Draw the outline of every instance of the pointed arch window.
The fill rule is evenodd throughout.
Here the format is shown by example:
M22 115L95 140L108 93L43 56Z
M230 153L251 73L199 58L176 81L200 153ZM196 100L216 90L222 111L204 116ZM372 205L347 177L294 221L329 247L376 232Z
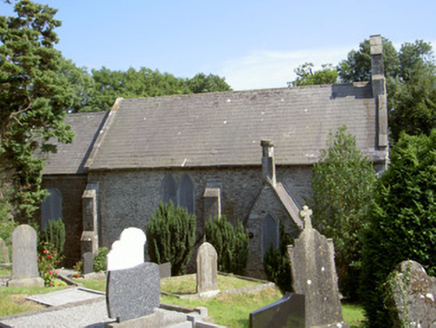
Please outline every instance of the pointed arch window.
M277 219L275 218L270 214L268 214L263 221L262 226L262 250L263 256L265 253L272 245L273 249L278 249L279 245L279 224Z
M164 178L162 182L162 202L164 203L168 203L171 201L173 202L174 206L177 206L177 185L175 180L172 176L171 174L167 174Z
M178 206L184 207L188 209L188 213L193 214L195 211L195 200L194 185L191 179L188 175L184 175L181 179L178 186Z
M49 195L44 201L41 206L41 229L44 231L49 221L54 220L63 219L62 210L62 196L59 190L55 188L48 188Z

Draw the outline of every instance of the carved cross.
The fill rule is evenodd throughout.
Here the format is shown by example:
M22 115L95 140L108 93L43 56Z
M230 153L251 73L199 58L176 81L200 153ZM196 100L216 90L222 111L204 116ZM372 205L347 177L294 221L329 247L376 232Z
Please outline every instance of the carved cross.
M302 217L304 221L304 229L308 229L307 228L312 229L311 216L313 214L312 210L306 205L304 205L302 211L300 211L300 217Z

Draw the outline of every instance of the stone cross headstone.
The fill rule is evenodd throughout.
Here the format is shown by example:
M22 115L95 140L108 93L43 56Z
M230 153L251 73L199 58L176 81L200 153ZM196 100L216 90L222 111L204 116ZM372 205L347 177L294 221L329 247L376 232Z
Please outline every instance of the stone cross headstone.
M83 270L83 274L88 274L94 272L93 266L94 256L92 252L87 252L82 255Z
M12 280L8 281L8 286L17 286L21 287L28 286L33 286L44 287L44 281L39 275L37 264L37 237L36 232L30 225L20 225L12 232Z
M334 326L349 327L343 320L342 312L337 281L338 280L334 261L334 250L333 241L320 234L319 232L312 228L311 219L312 211L305 205L300 213L300 215L304 220L304 229L295 241L293 246L288 245L288 255L290 259L292 278L292 285L294 292L305 296L305 315L307 327L318 326Z
M144 246L146 238L142 230L135 228L128 228L123 231L119 241L115 241L107 257L107 285L106 298L108 314L110 318L116 318L118 322L129 320L152 314L155 308L159 307L160 301L160 283L159 266L154 263L144 263Z
M9 256L9 249L6 245L5 241L1 238L0 239L0 263L10 263Z
M209 243L205 242L199 247L196 260L197 264L197 293L206 295L206 294L211 296L219 292L218 285L218 280L217 261L218 257L215 248Z
M400 263L397 268L396 273L387 283L390 288L391 293L389 293L392 301L391 314L395 327L434 327L436 323L436 278L428 276L422 265L417 262L409 260Z

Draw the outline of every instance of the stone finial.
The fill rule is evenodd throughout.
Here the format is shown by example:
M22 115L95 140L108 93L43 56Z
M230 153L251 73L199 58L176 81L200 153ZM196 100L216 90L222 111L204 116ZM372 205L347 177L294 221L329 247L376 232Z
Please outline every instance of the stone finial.
M300 211L300 217L303 218L304 222L304 229L310 229L312 228L311 217L312 213L313 215L313 211L306 205L304 205L302 211Z

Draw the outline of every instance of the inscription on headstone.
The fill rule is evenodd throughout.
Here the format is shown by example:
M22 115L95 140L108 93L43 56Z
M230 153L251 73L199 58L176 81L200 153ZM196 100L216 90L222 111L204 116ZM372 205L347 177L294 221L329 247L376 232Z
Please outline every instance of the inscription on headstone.
M9 249L6 245L5 241L1 238L0 239L0 263L10 263L9 256Z
M307 327L318 326L325 326L329 325L334 326L349 327L343 320L337 280L337 276L334 261L334 249L333 242L312 228L311 219L312 211L305 205L300 215L304 220L305 225L304 229L300 235L295 241L294 246L288 245L288 255L290 259L292 276L292 283L293 289L296 293L305 295L305 315Z
M395 327L434 327L436 324L436 278L428 276L422 265L417 262L409 260L403 262L398 265L396 274L392 277L387 285L391 287L391 296L393 307L391 307L391 314Z
M286 328L290 327L295 328L305 328L305 302L304 295L294 294L287 292L280 300L249 314L249 328Z
M8 286L44 286L44 281L39 276L37 264L37 236L35 231L30 225L20 225L13 231L12 236L12 280L8 282Z
M82 196L83 219L82 226L83 230L81 238L81 253L91 252L95 255L98 249L98 245L97 212L98 202L97 204L98 187L98 183L89 183L86 188Z
M207 292L211 294L218 292L218 283L217 258L217 253L214 247L209 243L205 242L199 247L196 260L197 264L197 293L202 294Z

